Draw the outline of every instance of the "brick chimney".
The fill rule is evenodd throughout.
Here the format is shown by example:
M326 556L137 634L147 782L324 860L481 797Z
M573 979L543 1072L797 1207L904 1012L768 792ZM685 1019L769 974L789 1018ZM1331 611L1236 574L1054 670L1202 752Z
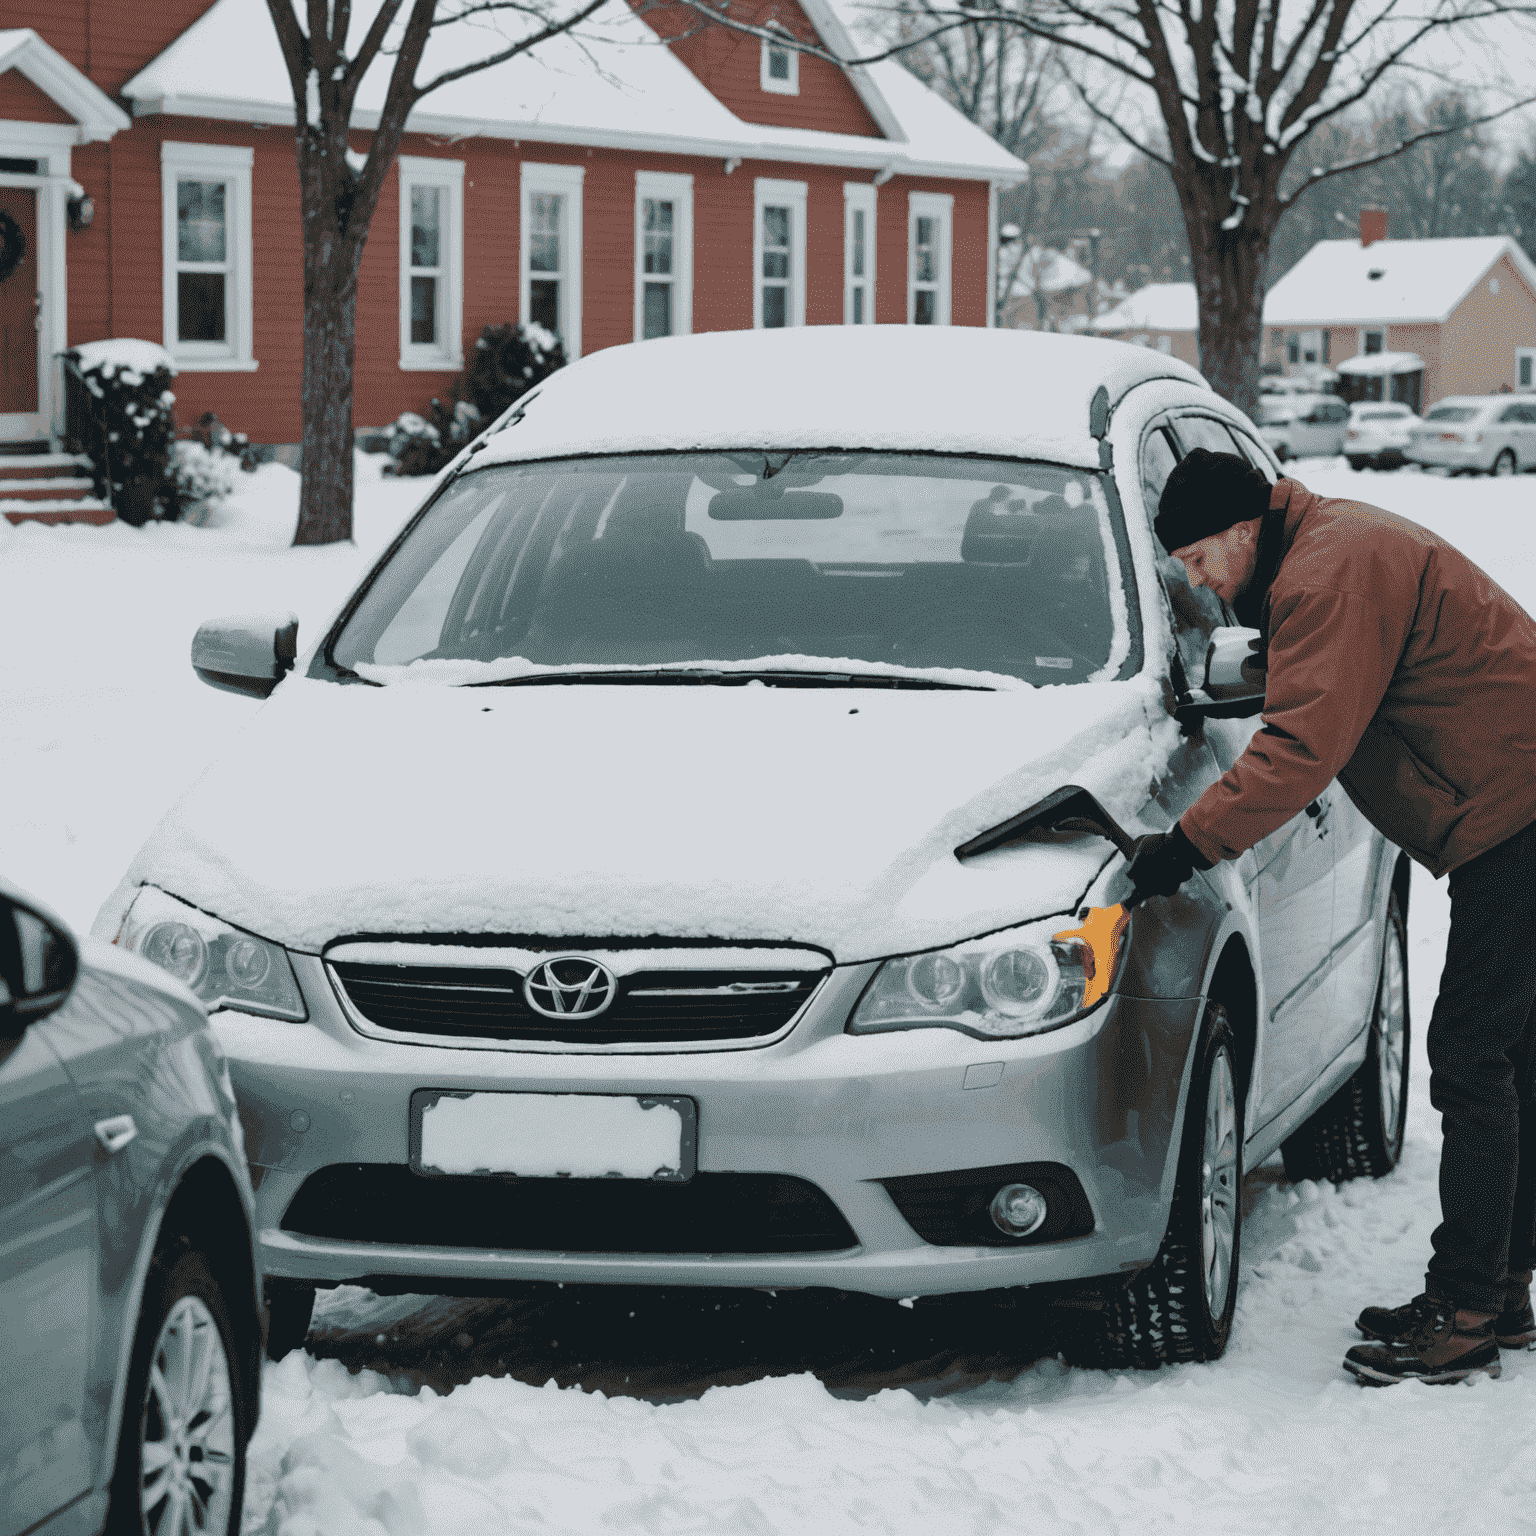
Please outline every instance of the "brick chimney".
M1368 207L1360 210L1359 219L1360 241L1363 249L1374 243L1388 238L1387 213L1385 209Z

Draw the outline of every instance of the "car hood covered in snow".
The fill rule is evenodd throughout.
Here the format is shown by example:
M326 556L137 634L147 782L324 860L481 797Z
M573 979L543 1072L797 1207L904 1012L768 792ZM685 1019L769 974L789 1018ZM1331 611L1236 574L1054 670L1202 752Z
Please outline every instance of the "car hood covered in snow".
M1068 782L1082 784L1132 824L1178 737L1155 685L1148 680L996 692L688 686L358 687L291 678L159 825L97 923L113 933L132 886L150 882L238 926L307 952L354 935L496 934L586 939L659 935L813 943L845 963L955 941L1074 906L1112 850L1100 839L1001 850L961 865L952 849Z

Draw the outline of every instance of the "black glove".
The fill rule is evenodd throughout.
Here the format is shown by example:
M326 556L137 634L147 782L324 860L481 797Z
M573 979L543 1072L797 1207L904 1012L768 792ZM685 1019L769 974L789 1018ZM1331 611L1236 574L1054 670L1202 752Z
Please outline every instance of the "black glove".
M1194 871L1210 869L1213 863L1201 855L1176 823L1170 832L1146 835L1137 840L1127 873L1134 892L1128 905L1135 905L1153 896L1171 896L1191 877Z

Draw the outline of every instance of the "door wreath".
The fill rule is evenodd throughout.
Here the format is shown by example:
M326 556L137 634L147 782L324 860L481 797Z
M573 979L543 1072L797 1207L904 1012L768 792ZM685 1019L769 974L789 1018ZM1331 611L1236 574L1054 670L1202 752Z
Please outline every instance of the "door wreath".
M0 209L0 284L7 280L21 263L25 256L27 248L26 236L19 222L7 211Z

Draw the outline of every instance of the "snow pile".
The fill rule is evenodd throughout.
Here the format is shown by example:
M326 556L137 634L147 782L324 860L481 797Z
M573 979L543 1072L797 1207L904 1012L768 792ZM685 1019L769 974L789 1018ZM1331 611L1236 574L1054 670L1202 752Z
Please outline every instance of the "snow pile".
M120 338L82 344L72 349L82 372L95 372L126 385L138 385L158 370L166 370L173 376L178 372L170 353L160 345L144 340Z

